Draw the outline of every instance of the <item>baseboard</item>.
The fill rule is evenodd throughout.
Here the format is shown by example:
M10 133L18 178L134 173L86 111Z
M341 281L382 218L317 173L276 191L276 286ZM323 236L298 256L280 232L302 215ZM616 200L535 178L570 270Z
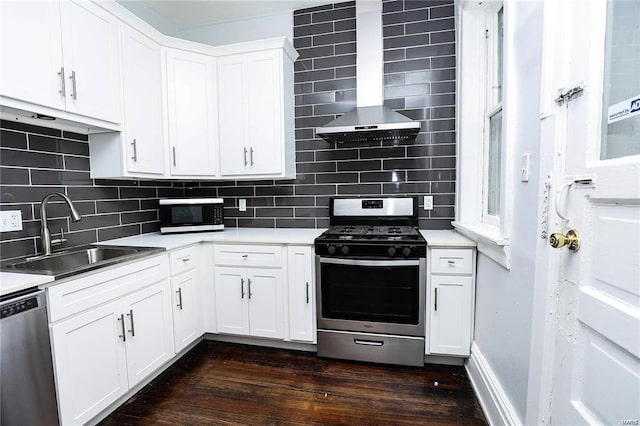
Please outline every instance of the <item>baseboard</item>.
M465 367L486 418L490 425L519 425L523 424L519 418L516 411L486 359L477 345L473 342L471 350L471 356L465 364Z

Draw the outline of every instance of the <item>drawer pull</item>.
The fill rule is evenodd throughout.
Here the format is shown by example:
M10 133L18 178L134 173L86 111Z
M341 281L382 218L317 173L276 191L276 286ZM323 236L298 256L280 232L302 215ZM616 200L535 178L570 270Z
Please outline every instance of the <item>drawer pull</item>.
M134 324L133 310L131 309L129 313L126 315L130 317L131 330L130 328L129 332L130 332L132 337L136 336L135 335Z
M449 260L446 262L450 265L454 265L457 263L453 260Z
M190 261L190 257L188 256L183 258L182 257L182 262L186 263Z
M310 283L306 282L306 303L309 304L309 284Z
M122 334L122 335L117 336L121 338L122 338L123 342L126 342L126 336L124 320L124 314L122 314L121 313L120 318L116 319L121 322Z
M384 342L382 341L365 340L359 339L354 339L354 343L358 345L373 346L383 346Z
M250 300L252 296L251 287L251 279L247 279L248 287L248 297Z
M242 257L243 259L247 259L248 258L248 254L243 254Z
M244 299L245 294L244 289L244 280L245 279L241 278L241 299Z
M438 294L437 290L439 289L435 288L434 291L435 289L434 305L434 311L437 311L437 298Z

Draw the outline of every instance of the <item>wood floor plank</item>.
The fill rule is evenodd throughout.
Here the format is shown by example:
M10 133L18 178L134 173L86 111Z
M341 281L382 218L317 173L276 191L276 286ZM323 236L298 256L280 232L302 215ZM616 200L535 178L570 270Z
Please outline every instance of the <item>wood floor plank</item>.
M203 341L103 421L102 425L401 425L487 425L463 367L456 366L427 365L423 368L381 365L319 358L311 353L209 341Z

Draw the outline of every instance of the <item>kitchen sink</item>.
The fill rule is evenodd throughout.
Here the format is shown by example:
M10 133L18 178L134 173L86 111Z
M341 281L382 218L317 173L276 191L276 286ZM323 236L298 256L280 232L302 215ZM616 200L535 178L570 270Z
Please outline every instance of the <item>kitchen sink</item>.
M78 247L44 256L32 257L11 262L3 265L2 269L8 272L19 272L54 276L60 278L71 276L87 271L128 261L164 251L164 248L96 245Z

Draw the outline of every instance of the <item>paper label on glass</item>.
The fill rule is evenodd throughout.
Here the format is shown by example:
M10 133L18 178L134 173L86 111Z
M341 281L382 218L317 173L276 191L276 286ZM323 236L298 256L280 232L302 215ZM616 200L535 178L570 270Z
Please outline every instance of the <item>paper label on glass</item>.
M640 95L638 95L633 97L619 103L612 105L608 108L608 124L626 119L640 114Z

